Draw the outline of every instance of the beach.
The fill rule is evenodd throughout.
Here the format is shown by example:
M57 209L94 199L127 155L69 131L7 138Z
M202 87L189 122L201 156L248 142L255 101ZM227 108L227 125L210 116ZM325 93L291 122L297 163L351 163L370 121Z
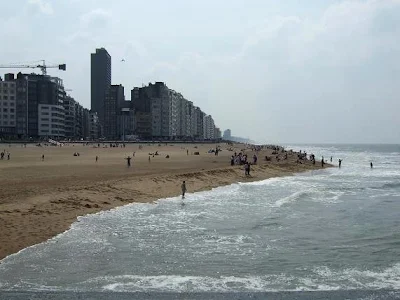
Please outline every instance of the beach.
M255 152L241 144L228 145L224 143L219 144L221 151L218 156L207 151L215 148L216 144L128 144L124 147L112 148L95 144L66 144L62 147L50 146L38 146L30 144L25 147L19 144L0 144L0 150L10 152L10 160L5 159L0 161L0 259L29 246L45 241L66 230L81 216L113 208L135 202L151 202L161 198L179 196L181 181L186 180L187 194L237 182L259 181L267 178L285 176L300 172L322 168L319 161L314 165L309 161L305 161L301 164L297 163L297 153L288 153L288 160L283 159L285 153L281 153L279 162L271 149L265 149L257 153L258 159L257 165L251 166L251 176L245 176L243 166L230 166L230 159L234 152L242 151L248 155L250 162ZM127 156L132 158L130 167L127 166ZM272 157L271 161L264 161L265 156ZM157 151L159 155L149 155Z

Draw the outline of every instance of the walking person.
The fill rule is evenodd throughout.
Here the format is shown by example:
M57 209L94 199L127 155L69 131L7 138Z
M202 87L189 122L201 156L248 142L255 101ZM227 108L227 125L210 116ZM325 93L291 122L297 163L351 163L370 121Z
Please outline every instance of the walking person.
M96 156L95 158L96 164L98 161L98 156Z
M42 161L44 161L45 157L43 153L42 156Z
M185 199L185 194L187 190L185 181L184 180L181 186L182 195L182 199Z
M337 160L339 161L339 168L341 168L342 159Z
M127 167L130 167L131 165L131 157L129 156L126 158L127 162Z
M245 164L245 176L250 176L250 164L251 163L247 162Z

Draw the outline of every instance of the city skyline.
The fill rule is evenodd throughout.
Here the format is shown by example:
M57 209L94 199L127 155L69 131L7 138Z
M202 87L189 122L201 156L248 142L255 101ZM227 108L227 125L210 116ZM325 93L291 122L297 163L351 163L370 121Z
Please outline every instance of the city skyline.
M152 82L163 81L186 96L214 117L222 128L231 128L236 135L247 136L260 142L297 143L317 142L322 143L394 143L400 141L400 133L392 128L400 127L396 112L400 109L398 99L400 92L397 82L400 75L398 37L400 29L397 20L400 15L400 3L396 0L379 1L373 0L346 0L310 1L301 5L296 1L253 0L250 6L246 1L234 0L228 5L208 0L189 4L182 1L154 1L153 5L137 2L81 1L71 0L60 2L41 0L18 0L8 3L0 12L2 24L0 55L3 64L44 59L49 63L67 63L67 72L49 71L51 75L63 78L67 89L74 89L70 94L87 108L90 102L90 60L87 55L100 47L105 47L114 58L112 84L122 84L128 93L131 88ZM145 19L147 15L152 15L152 23ZM133 19L131 11L138 12Z

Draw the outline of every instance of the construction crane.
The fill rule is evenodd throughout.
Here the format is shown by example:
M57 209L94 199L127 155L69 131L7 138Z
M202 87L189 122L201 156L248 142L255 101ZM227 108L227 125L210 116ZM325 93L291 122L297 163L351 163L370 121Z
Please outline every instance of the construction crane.
M47 75L47 68L57 68L60 70L66 71L66 64L50 65L46 65L45 60L41 60L41 64L20 64L0 65L0 68L40 68L42 72L42 75Z

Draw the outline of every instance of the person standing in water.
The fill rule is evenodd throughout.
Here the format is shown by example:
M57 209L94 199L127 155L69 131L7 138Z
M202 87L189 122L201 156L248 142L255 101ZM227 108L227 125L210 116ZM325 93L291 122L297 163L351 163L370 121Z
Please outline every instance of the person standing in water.
M186 198L185 197L185 194L187 189L186 188L186 184L184 180L181 186L182 194L182 199Z
M342 159L337 160L339 161L339 168L341 168Z
M371 161L370 164L371 170L373 167L373 163Z

